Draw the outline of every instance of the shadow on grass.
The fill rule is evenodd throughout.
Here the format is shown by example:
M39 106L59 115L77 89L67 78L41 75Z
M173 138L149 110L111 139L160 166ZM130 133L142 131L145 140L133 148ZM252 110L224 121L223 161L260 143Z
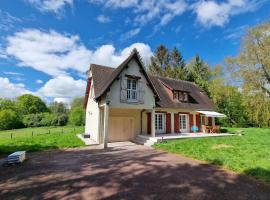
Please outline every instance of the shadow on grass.
M0 168L0 187L1 185L0 196L4 199L117 199L121 200L126 199L145 199L149 200L156 199L198 199L202 200L207 199L219 200L232 199L269 199L270 193L270 187L258 183L245 177L230 174L208 164L202 164L156 150L134 147L125 146L121 147L116 147L105 150L91 149L87 148L77 149L46 151L30 154L28 161L17 167Z
M59 147L54 145L50 145L32 144L26 144L16 145L12 145L8 144L10 145L0 145L0 155L3 155L12 153L16 151L23 151L32 152L44 150L51 149L58 149Z
M245 174L256 178L259 179L263 180L269 183L270 183L270 169L260 168L262 167L258 167L254 168L248 169L243 172Z
M209 164L220 166L224 165L223 164L223 161L220 159L211 159L213 160L208 160Z

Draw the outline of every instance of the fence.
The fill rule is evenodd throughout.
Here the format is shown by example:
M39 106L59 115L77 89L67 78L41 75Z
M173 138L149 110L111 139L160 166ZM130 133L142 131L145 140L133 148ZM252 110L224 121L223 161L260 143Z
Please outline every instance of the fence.
M83 129L82 127L41 127L37 128L32 128L20 129L16 129L5 131L0 132L0 139L6 139L25 138L31 138L43 135L52 134L69 134L82 133Z

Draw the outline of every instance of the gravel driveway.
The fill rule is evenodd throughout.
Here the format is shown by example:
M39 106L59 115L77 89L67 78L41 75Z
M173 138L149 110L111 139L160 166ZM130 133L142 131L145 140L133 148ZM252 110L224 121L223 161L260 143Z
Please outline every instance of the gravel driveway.
M107 199L132 199L136 200L159 199L165 200L176 199L194 199L198 200L205 199L221 200L226 199L270 199L270 187L247 178L230 172L226 172L218 168L180 156L166 153L142 146L131 143L120 143L112 145L108 150L103 150L91 147L61 150L54 150L27 154L28 160L20 166L16 166L8 167L0 166L0 199Z

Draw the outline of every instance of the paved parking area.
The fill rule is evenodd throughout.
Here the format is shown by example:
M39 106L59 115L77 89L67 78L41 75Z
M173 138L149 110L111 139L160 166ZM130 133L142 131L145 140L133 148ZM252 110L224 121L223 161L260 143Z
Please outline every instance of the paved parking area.
M216 200L231 199L270 199L270 187L247 178L191 159L172 154L169 154L146 147L126 142L128 143L117 143L110 145L110 149L104 150L94 147L46 151L27 154L28 158L26 162L19 166L4 167L0 165L0 199L108 199L132 199L136 200L145 199L160 199L164 200L177 199L197 199L195 200L210 199Z

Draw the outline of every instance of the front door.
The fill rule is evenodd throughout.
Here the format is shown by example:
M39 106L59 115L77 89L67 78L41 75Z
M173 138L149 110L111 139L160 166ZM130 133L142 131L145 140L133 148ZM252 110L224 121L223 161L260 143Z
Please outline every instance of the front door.
M188 114L180 114L180 132L183 133L187 133L188 131Z
M164 115L165 117L164 113L156 113L155 116L155 129L156 133L165 133L165 119Z

